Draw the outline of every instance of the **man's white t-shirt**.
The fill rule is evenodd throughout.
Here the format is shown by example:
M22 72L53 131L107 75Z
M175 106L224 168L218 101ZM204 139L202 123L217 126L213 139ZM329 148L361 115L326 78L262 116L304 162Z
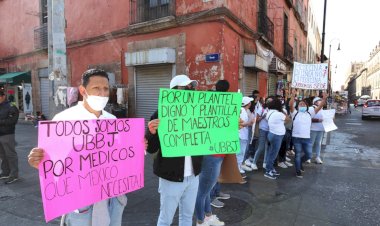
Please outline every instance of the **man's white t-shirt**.
M295 109L291 114L291 116L293 120L293 128L292 137L303 138L310 138L310 134L312 121L311 121L314 116L315 116L315 112L313 107L309 107L309 108L308 112L299 112Z
M269 128L269 132L273 133L273 134L281 136L281 135L285 135L286 132L285 125L284 126L286 116L285 114L276 110L269 110L266 116L266 118L268 122Z
M69 108L59 113L54 116L53 121L68 120L83 120L102 119L115 119L117 118L113 115L103 110L102 113L98 119L96 115L88 111L84 106L82 101L79 101L77 105Z

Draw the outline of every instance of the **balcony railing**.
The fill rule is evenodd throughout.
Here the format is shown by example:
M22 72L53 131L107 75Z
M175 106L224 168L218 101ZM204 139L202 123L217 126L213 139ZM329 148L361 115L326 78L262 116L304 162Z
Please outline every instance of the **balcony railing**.
M261 12L258 12L258 31L263 34L264 34L267 39L272 43L274 43L274 24L265 13Z
M286 59L290 61L293 61L294 57L293 56L293 50L292 46L288 43L285 45L285 49L284 54Z
M47 49L48 47L48 28L47 24L45 24L40 27L34 29L34 43L35 49Z
M153 20L169 16L174 16L175 14L175 0L130 0L130 24L134 24Z

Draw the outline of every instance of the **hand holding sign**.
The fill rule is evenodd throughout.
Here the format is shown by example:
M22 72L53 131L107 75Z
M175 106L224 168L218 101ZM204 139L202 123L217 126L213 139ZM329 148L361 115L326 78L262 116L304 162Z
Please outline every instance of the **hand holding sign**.
M33 148L28 156L28 161L29 165L37 169L41 161L43 160L44 156L44 151L42 149L35 147L37 148Z
M158 126L159 126L159 119L153 119L155 120L151 120L148 124L148 128L151 134L156 134Z

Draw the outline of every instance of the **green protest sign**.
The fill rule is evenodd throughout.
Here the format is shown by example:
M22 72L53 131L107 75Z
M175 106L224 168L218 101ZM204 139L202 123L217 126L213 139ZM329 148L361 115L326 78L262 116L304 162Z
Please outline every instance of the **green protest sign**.
M195 91L164 89L160 89L158 108L158 116L160 120L158 131L161 147L163 157L193 156L200 155L225 154L230 154L240 152L240 146L238 128L238 123L241 109L242 93L222 92Z

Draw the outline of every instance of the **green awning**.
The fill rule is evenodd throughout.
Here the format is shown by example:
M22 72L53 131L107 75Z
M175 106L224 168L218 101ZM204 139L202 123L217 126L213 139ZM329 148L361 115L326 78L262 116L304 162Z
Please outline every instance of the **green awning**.
M0 83L4 83L12 85L19 85L22 83L30 83L31 81L31 76L30 72L11 72L13 73L9 73L1 75L0 76Z

